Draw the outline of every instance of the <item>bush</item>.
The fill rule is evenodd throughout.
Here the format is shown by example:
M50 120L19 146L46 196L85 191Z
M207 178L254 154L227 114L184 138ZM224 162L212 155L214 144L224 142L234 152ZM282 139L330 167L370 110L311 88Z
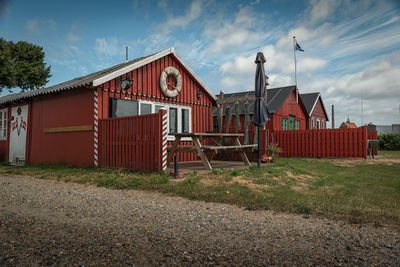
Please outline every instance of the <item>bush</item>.
M380 144L380 148L386 150L400 150L400 134L382 134L384 135L379 135L378 137Z

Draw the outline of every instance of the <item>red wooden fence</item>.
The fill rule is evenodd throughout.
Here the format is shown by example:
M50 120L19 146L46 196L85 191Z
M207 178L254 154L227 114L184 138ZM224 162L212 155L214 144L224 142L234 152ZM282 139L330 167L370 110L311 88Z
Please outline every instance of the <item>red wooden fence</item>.
M270 132L267 130L261 130L261 147L266 148L266 141L269 144L273 143L277 144L282 150L281 156L288 157L350 157L367 158L367 140L377 140L377 132L367 132L366 127L353 129L335 129L313 130L308 130L276 131ZM226 153L225 156L219 156L218 159L236 160L240 160L237 154ZM254 143L253 139L256 128L249 128L249 136L250 144ZM257 152L247 154L250 160L257 161ZM243 136L239 139L243 144ZM241 129L238 133L245 133ZM234 132L234 129L230 129L230 132ZM262 154L267 151L263 149ZM378 151L374 151L375 156ZM268 140L265 139L268 135Z
M166 111L162 110L158 113L146 115L116 118L100 119L99 122L99 166L109 168L117 168L148 172L162 170L162 133L162 121L163 115Z
M274 133L275 142L282 150L282 156L289 157L350 157L367 158L367 128L365 126L354 129L335 129L313 130L276 131Z

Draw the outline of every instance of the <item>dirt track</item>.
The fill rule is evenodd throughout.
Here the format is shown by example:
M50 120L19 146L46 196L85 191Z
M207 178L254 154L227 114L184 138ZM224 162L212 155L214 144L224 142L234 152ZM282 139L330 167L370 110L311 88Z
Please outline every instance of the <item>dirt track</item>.
M344 222L290 214L275 214L270 211L250 211L229 205L191 201L177 197L170 197L159 194L132 190L120 191L76 184L42 180L24 176L0 177L0 266L47 265L140 265L267 265L271 264L284 265L324 265L328 264L371 265L400 265L400 231L389 226L376 228L370 225L350 225Z

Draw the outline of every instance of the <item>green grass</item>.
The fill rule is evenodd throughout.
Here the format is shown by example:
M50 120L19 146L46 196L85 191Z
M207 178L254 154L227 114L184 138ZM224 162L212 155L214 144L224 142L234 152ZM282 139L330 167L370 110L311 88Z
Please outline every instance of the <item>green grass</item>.
M135 189L156 191L166 194L175 195L197 200L228 203L251 209L267 209L306 214L315 214L323 216L346 219L353 223L368 222L380 223L387 222L398 225L400 221L400 151L379 151L381 158L377 160L323 159L277 158L273 163L259 169L255 167L245 170L214 170L208 174L186 173L184 179L175 180L165 172L155 173L135 173L128 171L78 168L57 164L48 165L44 164L19 167L8 166L3 163L0 167L0 175L28 175L43 179L89 184L116 189Z

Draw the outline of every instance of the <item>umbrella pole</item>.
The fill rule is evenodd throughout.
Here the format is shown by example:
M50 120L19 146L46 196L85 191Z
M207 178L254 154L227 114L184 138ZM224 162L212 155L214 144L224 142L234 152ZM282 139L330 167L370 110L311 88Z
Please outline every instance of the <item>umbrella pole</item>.
M256 127L258 128L258 160L257 165L259 169L261 165L261 145L260 130L260 126Z

